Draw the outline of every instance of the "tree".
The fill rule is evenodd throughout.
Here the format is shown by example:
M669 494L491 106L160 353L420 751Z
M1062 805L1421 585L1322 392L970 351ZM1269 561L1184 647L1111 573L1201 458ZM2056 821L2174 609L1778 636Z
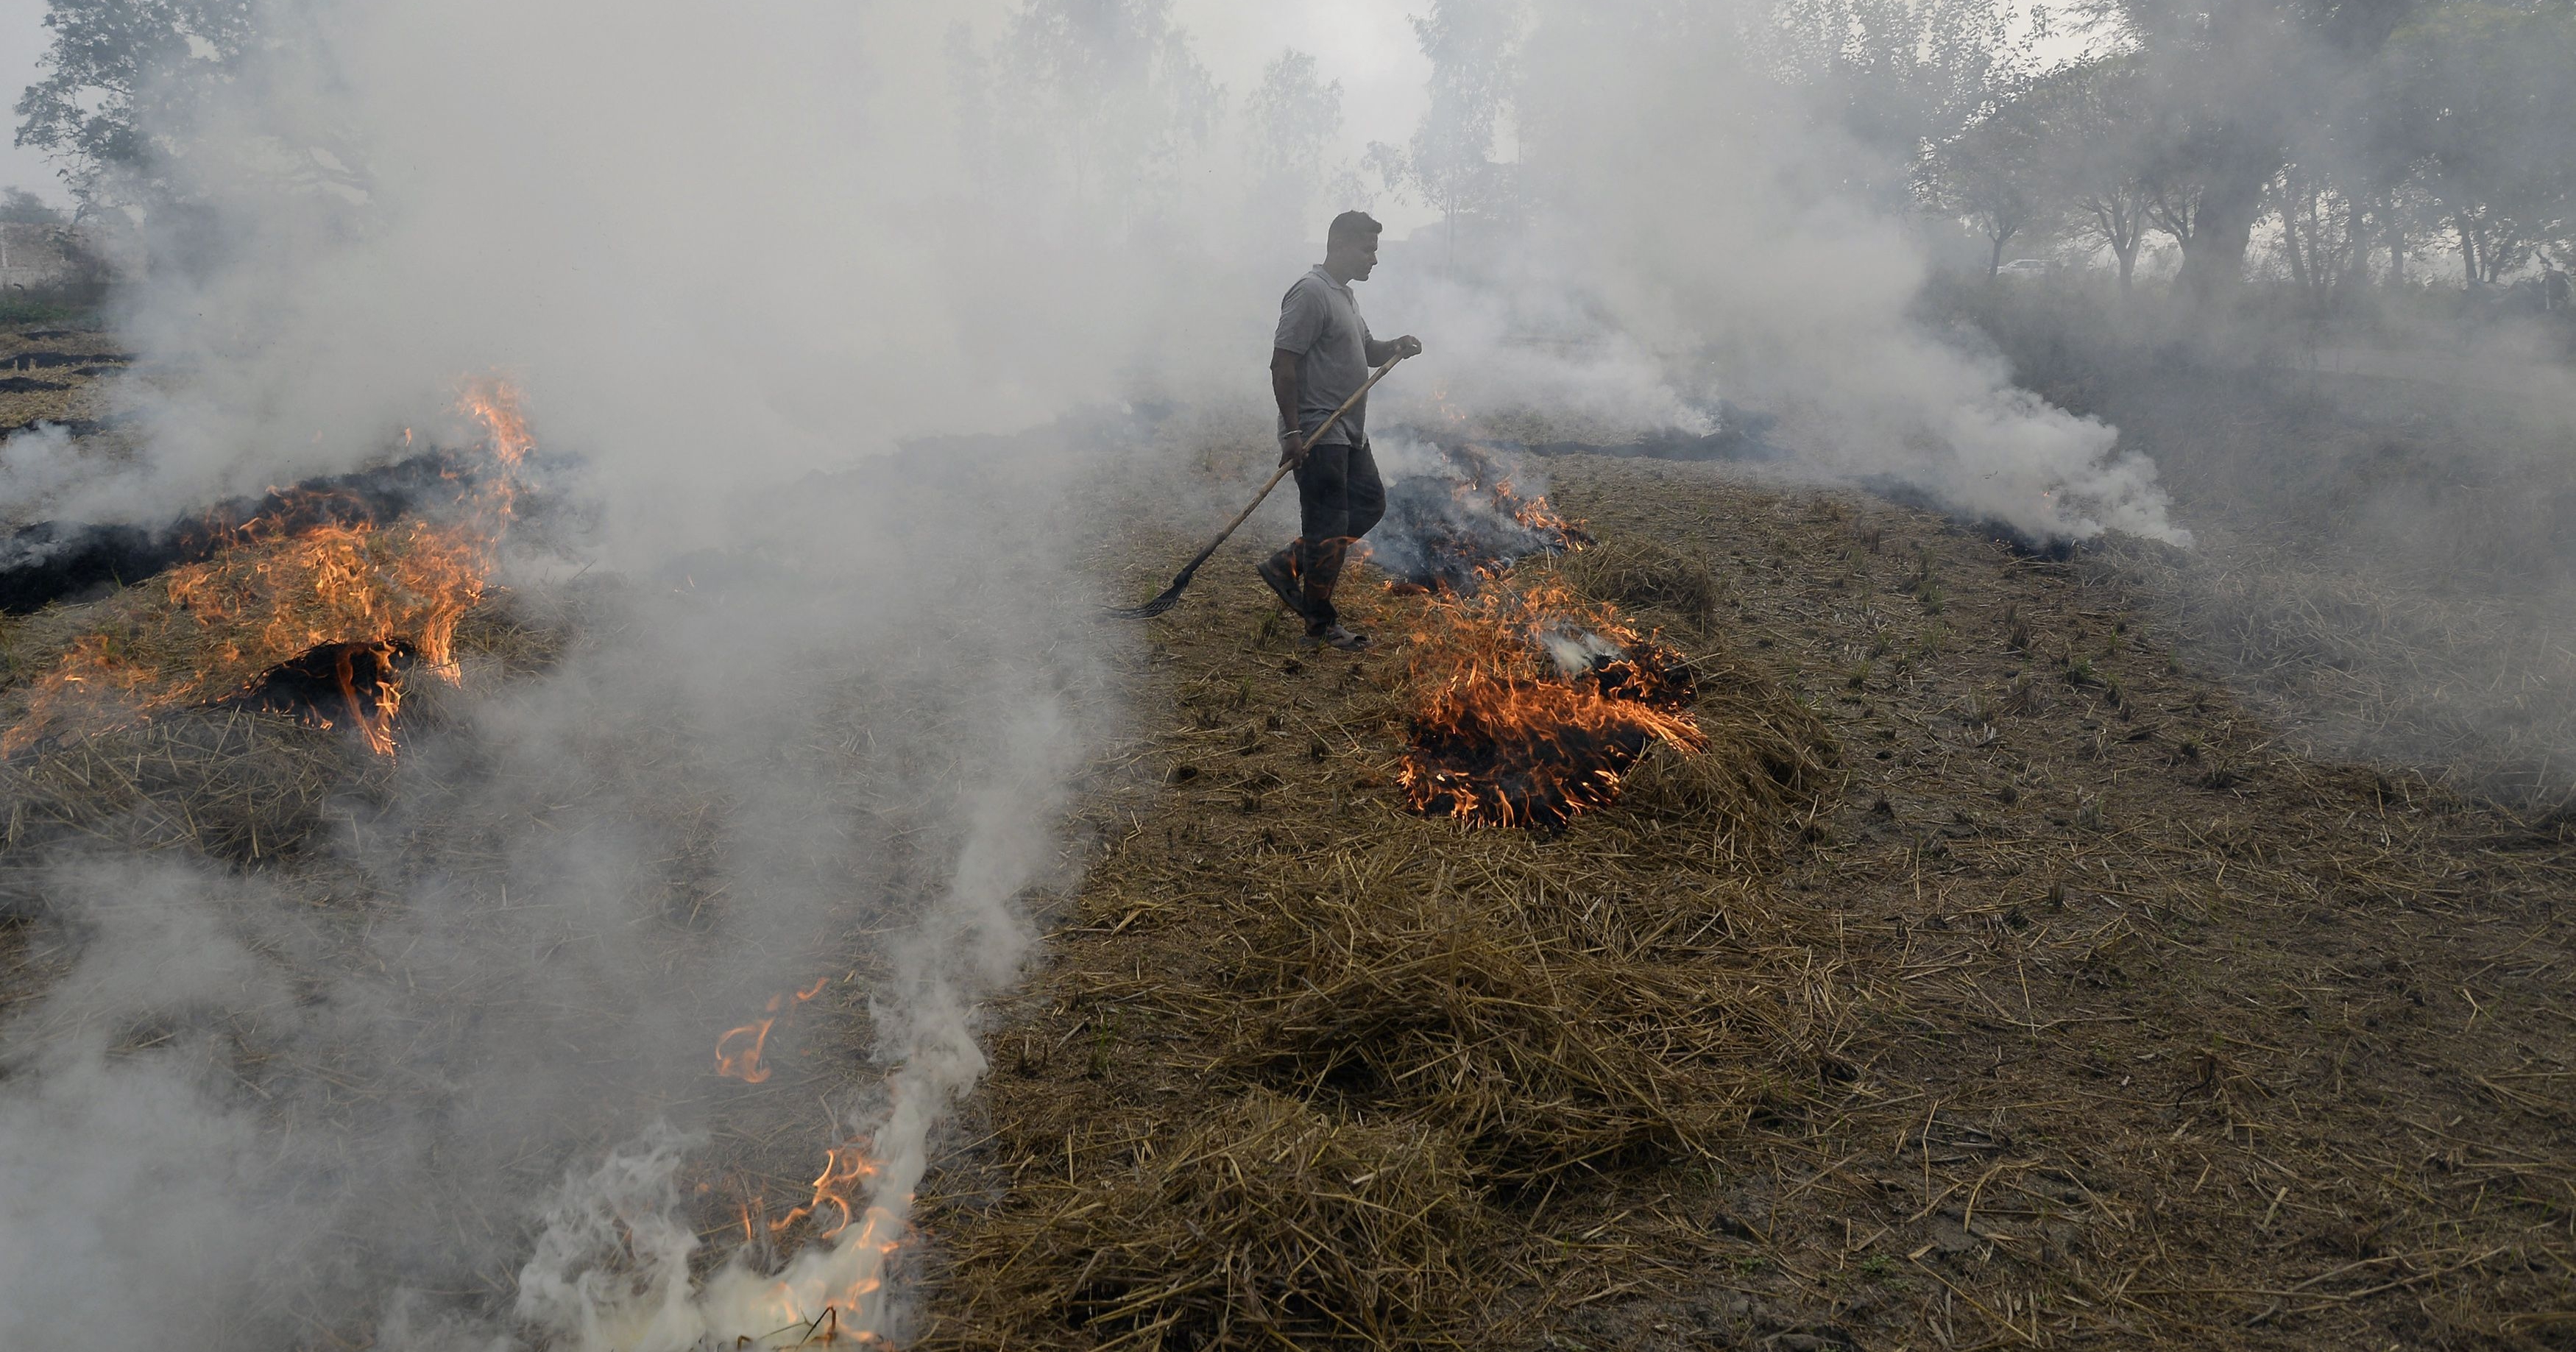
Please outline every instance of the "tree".
M2039 215L2046 200L2042 129L2031 107L2009 103L1962 132L1931 160L1931 198L1937 210L1971 221L1990 242L1989 277L1998 272L2006 243Z
M1491 159L1501 121L1513 105L1518 45L1528 18L1519 0L1433 0L1430 14L1412 19L1418 44L1432 66L1429 106L1406 147L1372 143L1366 161L1395 193L1412 193L1443 214L1450 259L1454 265L1457 227L1462 218L1502 218L1513 214L1517 184L1511 167Z
M10 186L0 190L0 222L23 224L58 225L63 223L63 214L30 191L18 186Z
M1314 207L1326 196L1349 202L1358 196L1356 176L1346 170L1337 174L1328 170L1328 157L1343 125L1341 82L1319 80L1314 56L1290 49L1267 65L1261 84L1247 97L1245 110L1251 156L1256 175L1255 198L1257 214L1302 239L1315 222Z
M2413 159L2418 184L2458 243L2466 281L2494 283L2522 266L2543 249L2564 249L2576 230L2576 149L2568 135L2576 114L2576 11L2563 4L2519 8L2483 3L2452 3L2427 12L2398 30L2385 46L2382 69L2396 141Z
M197 124L206 100L237 75L258 40L255 0L51 0L43 24L53 32L51 48L38 60L42 77L19 98L16 144L45 151L62 163L62 178L84 209L120 204L157 205L187 194L170 177L180 137Z
M2016 87L2031 64L2031 45L2047 35L2044 23L2014 38L2008 9L1982 0L1783 0L1760 35L1763 58L1777 78L1803 90L1887 168L1887 175L1863 183L1864 191L1891 209L1902 206L1908 169L1921 183L1928 150L1951 143Z
M1185 30L1172 19L1171 0L1025 0L1008 21L993 58L976 69L995 106L988 115L979 110L965 120L992 128L993 146L1019 156L1008 182L1061 174L1075 201L1129 215L1151 208L1172 185L1180 155L1210 139L1223 108L1223 92L1198 60Z
M2140 175L2146 162L2145 127L2150 112L2135 59L2122 55L2080 63L2040 79L2018 100L2041 129L2042 174L2049 196L2063 207L2076 237L2112 251L2122 296L2132 291L2135 262L2148 228L2150 195Z
M2368 246L2368 210L2361 200L2304 161L2293 159L2265 189L2281 227L2279 248L2295 286L2320 301L2356 280L2362 255Z
M2185 293L2204 301L2226 294L2241 280L2254 226L2268 207L2266 190L2298 144L2326 120L2347 89L2370 68L2380 48L2423 0L2095 0L2095 14L2118 22L2131 42L2154 110L2148 124L2152 151L2142 174L2150 221L2182 245Z

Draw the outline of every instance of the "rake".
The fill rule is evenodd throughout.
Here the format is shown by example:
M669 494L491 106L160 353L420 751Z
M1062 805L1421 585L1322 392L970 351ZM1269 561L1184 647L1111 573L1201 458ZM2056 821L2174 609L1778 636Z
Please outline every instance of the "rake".
M1293 467L1283 462L1264 483L1250 502L1179 571L1165 590L1150 600L1138 606L1108 608L1107 616L1120 619L1144 619L1158 616L1172 609L1198 569L1258 507ZM1406 357L1398 354L1376 369L1365 383L1338 407L1303 443L1303 451L1310 453L1321 437Z

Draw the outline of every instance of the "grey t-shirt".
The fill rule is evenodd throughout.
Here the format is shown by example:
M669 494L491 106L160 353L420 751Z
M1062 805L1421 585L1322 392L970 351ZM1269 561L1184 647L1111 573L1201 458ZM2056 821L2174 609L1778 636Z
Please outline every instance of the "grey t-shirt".
M1273 347L1300 355L1298 402L1299 431L1310 433L1366 382L1371 371L1366 356L1369 334L1350 287L1333 279L1320 264L1298 280L1285 294ZM1365 400L1360 401L1317 444L1363 444Z

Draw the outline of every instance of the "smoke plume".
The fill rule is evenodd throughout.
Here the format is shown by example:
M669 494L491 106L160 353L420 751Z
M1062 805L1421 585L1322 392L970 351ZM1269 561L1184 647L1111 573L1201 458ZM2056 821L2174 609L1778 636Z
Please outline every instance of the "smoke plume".
M982 1072L979 1012L1032 958L1031 896L1072 882L1059 824L1117 708L1079 557L1122 517L1090 491L1115 447L1065 416L1153 398L1266 433L1262 374L1277 295L1313 257L1244 222L1261 195L1228 102L1162 6L517 5L463 0L436 6L276 5L263 18L283 39L192 116L162 263L119 318L158 373L119 390L134 453L73 460L58 437L9 444L0 471L18 513L141 523L461 434L446 408L460 376L497 371L523 388L555 512L523 523L502 571L514 612L564 645L535 673L479 672L409 726L401 760L341 778L325 843L292 860L213 860L69 838L9 860L11 903L44 920L24 957L44 991L11 1012L0 1102L0 1342L271 1348L323 1330L393 1346L677 1349L769 1334L833 1306L851 1328L901 1329L889 1258L947 1112ZM1922 267L1897 227L1836 192L1828 165L1857 154L1733 62L1719 15L1651 29L1645 5L1543 6L1527 66L1528 248L1437 274L1427 239L1363 295L1381 334L1420 332L1432 351L1390 388L1380 426L1541 405L1600 429L1705 433L1719 397L1778 413L1793 449L1821 475L1895 474L2037 535L2179 537L2146 464L2116 454L2112 429L2049 409L1906 319ZM848 1167L849 1224L787 1261L699 1232L702 1172L737 1086L708 1070L718 1032L815 980L866 1056L838 1067L789 1168ZM974 450L895 449L909 437L1032 429Z

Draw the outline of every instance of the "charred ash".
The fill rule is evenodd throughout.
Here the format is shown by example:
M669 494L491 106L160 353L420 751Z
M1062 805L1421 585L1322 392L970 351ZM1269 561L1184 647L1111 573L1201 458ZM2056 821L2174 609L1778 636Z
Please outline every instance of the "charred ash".
M373 527L457 498L462 479L474 472L472 460L455 452L433 451L367 471L307 480L256 498L235 499L159 527L44 521L25 527L0 542L0 614L28 614L54 603L84 601L187 564L202 562L225 548L267 536L293 535L321 527Z
M1422 453L1401 455L1404 471L1388 486L1386 515L1371 537L1371 562L1387 574L1398 592L1473 595L1493 576L1519 559L1579 549L1591 543L1590 535L1555 511L1543 495L1524 495L1515 482L1527 478L1515 456L1477 443L1452 440L1421 444Z
M1398 776L1412 811L1488 825L1560 830L1579 813L1615 802L1623 773L1659 741L1694 750L1706 741L1688 711L1698 693L1684 656L1652 636L1639 634L1606 605L1582 603L1555 586L1526 590L1503 584L1476 596L1434 597L1416 635L1409 679L1419 698Z
M48 428L59 428L68 436L75 438L94 436L108 429L117 420L112 417L93 419L85 418L44 416L0 427L0 438L12 437L22 433L39 432Z
M66 367L85 368L106 365L129 365L139 360L138 354L126 352L71 353L62 351L40 350L0 356L0 370L22 371Z
M419 658L416 648L404 639L361 642L338 642L321 645L271 669L238 693L211 702L207 707L218 710L238 709L284 716L316 729L342 729L360 736L372 749L389 755L394 746L392 724L402 699L402 675Z

